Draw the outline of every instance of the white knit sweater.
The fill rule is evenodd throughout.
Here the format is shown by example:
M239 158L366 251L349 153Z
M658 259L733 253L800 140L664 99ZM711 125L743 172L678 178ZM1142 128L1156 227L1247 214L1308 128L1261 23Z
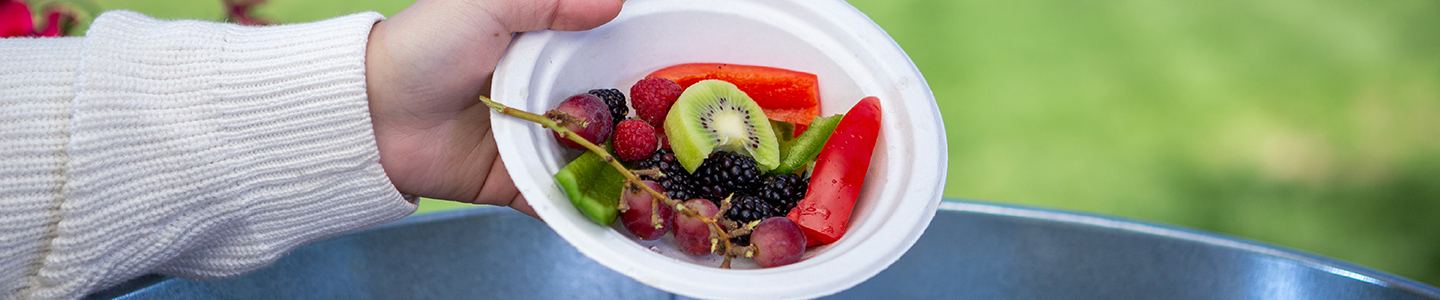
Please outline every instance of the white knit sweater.
M368 109L363 61L370 27L382 17L372 12L313 23L265 27L248 27L192 21L158 21L130 12L111 12L98 17L84 38L0 39L0 298L74 298L149 272L200 278L233 275L262 267L304 242L403 217L415 207L401 198L380 166Z

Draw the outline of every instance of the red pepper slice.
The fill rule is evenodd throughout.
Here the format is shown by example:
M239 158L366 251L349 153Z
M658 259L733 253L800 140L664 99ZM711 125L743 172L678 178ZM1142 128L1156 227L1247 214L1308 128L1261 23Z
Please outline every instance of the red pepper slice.
M819 153L806 195L787 216L801 227L806 236L809 246L825 245L836 241L847 231L852 211L864 182L881 123L881 107L877 97L866 97L849 110L841 120Z
M818 77L814 74L779 68L746 65L715 63L690 63L676 65L657 70L646 76L648 78L665 78L676 82L684 89L697 82L708 79L717 79L730 82L749 95L761 108L769 119L798 124L807 124L819 114L820 108Z

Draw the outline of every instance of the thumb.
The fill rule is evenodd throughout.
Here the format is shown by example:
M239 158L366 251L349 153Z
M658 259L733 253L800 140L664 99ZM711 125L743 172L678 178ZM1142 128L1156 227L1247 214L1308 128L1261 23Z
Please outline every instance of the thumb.
M587 30L601 25L616 17L620 11L622 4L622 0L543 0L513 1L502 0L477 3L481 9L489 13L502 27L511 32L523 32L549 29L558 30Z

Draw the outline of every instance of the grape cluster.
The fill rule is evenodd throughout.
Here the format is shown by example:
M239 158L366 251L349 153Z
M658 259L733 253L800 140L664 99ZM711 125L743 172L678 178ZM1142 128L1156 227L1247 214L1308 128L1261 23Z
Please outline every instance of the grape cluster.
M784 217L806 193L809 179L799 175L785 174L770 176L762 175L754 159L748 156L722 151L711 154L693 174L686 171L671 151L661 148L650 157L633 163L634 169L656 169L664 176L642 175L644 179L657 181L668 196L705 215L714 213L722 200L730 196L730 209L722 213L724 218L742 224L763 220L751 234L731 237L730 241L737 246L756 247L766 253L753 257L759 265L767 267L797 262L804 250L804 237L793 223ZM673 223L675 236L677 245L683 252L693 255L704 255L709 253L709 230L703 222L675 213ZM648 228L631 231L642 239L658 237ZM647 221L635 216L633 223L645 225ZM705 199L710 201L690 200L686 199Z

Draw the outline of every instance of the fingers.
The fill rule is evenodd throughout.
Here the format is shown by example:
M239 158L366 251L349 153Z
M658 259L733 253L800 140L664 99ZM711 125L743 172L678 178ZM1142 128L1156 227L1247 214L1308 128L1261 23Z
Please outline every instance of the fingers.
M489 175L483 191L494 191L495 196L500 197L504 197L504 195L514 195L507 198L499 198L508 200L496 204L508 206L520 212L535 218L539 219L533 208L528 203L527 199L518 190L515 186L503 162L497 158L496 163L492 166L492 170ZM483 193L480 197L486 197Z
M484 175L485 179L478 193L472 202L476 203L506 205L516 197L519 193L502 159L497 155L493 157L494 161L490 164L488 172ZM481 147L494 149L494 139L487 139L484 143L489 144Z
M528 200L521 194L517 193L514 199L511 201L509 206L519 212L523 213L543 222L543 219L540 219L532 207L528 204Z
M490 13L493 18L510 32L523 32L549 29L558 30L586 30L602 25L617 16L621 8L621 0L502 0L500 1L487 1L478 4L483 9Z
M479 197L495 197L490 199L501 199L497 201L477 201L477 203L491 203L510 207L515 210L530 216L534 218L539 219L533 208L529 205L527 199L518 190L515 186L503 162L497 157L496 162L492 165L491 172L487 175L488 179L482 189L482 193Z
M474 199L473 203L484 203L508 206L522 213L538 219L538 215L534 212L533 208L529 206L526 198L519 192L502 159L496 156L495 161L491 166L479 195ZM496 142L492 139L487 139L486 144L492 144ZM487 145L487 147L495 147L492 145Z
M421 0L374 28L367 53L367 82L374 86L369 92L377 142L384 153L416 154L408 157L389 154L381 159L396 185L408 192L465 202L509 206L534 217L534 212L515 187L503 163L496 161L494 136L474 132L488 129L488 109L475 100L477 94L488 91L489 77L514 36L509 33L543 30L584 30L599 26L616 17L621 9L622 0ZM398 147L427 147L430 151L392 151Z
M560 30L586 30L600 26L615 18L620 11L622 4L621 0L557 0L559 4L555 11L555 17L549 25L549 29Z

